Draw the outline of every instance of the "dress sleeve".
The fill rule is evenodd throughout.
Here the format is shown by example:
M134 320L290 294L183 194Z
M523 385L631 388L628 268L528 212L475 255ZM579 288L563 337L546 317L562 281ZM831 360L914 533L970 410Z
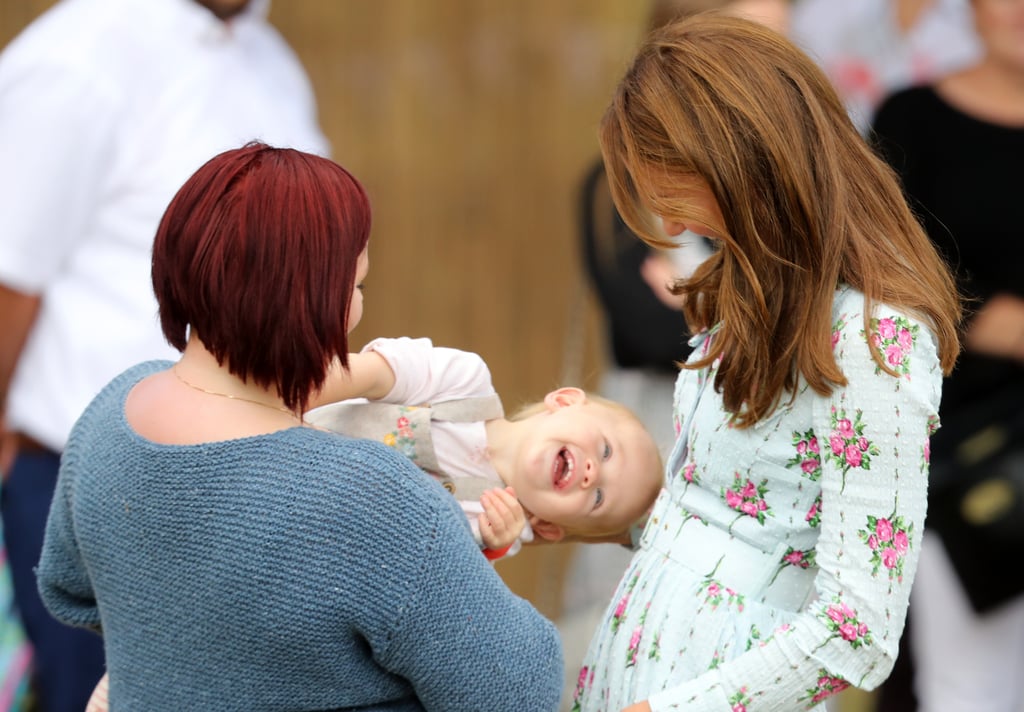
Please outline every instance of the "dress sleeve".
M444 347L435 347L429 338L416 338L403 337L376 339L365 346L362 352L373 351L378 353L387 361L395 375L395 386L381 401L406 405L420 405L447 401L462 398L493 395L494 391L489 370L481 357L475 353Z
M887 678L896 657L918 559L925 515L930 434L935 430L942 378L934 339L928 328L904 315L881 308L866 330L862 314L843 314L834 326L833 343L837 361L849 382L828 396L815 398L814 429L823 443L821 461L820 537L816 549L815 599L790 622L774 631L760 645L687 684L651 697L651 710L733 710L738 699L752 709L808 709L850 685L872 690ZM871 356L870 349L877 349L896 376L881 369Z

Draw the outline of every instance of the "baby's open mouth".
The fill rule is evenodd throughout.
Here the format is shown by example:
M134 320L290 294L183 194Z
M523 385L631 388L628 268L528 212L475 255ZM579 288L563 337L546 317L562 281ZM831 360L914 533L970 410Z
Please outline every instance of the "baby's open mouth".
M563 447L558 453L555 460L553 483L556 489L561 489L567 487L572 479L575 465L575 461L568 449Z

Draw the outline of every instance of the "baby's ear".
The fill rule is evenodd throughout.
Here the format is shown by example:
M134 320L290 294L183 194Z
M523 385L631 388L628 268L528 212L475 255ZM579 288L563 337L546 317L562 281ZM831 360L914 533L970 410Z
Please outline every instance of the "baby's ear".
M564 528L559 525L553 523L539 518L535 516L531 516L529 520L533 532L538 536L552 543L561 541L566 535Z
M549 410L556 410L562 407L586 402L586 394L582 389L575 387L563 387L547 393L543 401Z

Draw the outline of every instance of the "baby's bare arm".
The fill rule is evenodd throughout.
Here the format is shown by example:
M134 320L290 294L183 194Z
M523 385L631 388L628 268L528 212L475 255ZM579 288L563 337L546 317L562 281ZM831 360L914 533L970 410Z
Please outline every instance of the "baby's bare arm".
M343 369L339 360L335 359L330 366L327 378L321 390L315 394L308 407L310 409L331 403L352 398L364 398L375 400L385 397L395 385L395 375L384 357L373 351L362 353L350 353L348 357L349 367L347 371Z

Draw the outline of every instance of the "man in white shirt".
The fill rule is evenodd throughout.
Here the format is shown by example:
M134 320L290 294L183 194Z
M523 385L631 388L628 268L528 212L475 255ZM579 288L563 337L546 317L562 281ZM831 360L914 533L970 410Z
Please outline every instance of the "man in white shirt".
M2 517L17 605L35 652L36 692L42 712L82 710L103 669L101 637L56 623L40 604L33 574L62 450L73 423L101 386L132 363L174 354L161 335L150 280L150 248L160 218L173 193L211 156L253 139L326 155L328 145L317 124L315 104L309 81L295 55L266 19L268 0L62 0L21 33L0 55L0 211L4 217L0 240L0 465L3 474Z

